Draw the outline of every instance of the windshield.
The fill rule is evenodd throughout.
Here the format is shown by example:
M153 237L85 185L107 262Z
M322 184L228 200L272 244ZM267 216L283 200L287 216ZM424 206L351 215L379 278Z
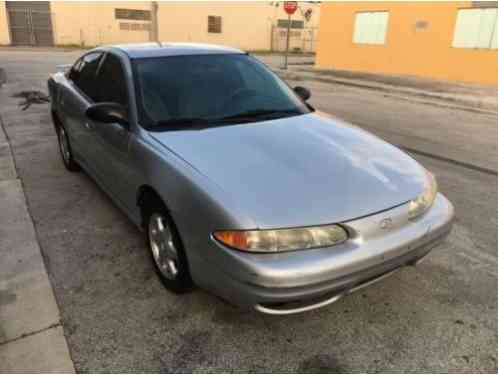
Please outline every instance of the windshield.
M222 124L257 121L298 115L310 112L307 107L287 85L257 59L245 54L218 54L216 55L193 55L138 59L133 61L137 95L137 102L140 124L151 130L167 130L169 125L174 125L174 129L182 129L202 124L203 128Z

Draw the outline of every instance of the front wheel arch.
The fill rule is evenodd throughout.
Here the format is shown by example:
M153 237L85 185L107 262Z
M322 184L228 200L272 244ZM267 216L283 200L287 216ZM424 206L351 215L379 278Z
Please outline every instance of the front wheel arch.
M148 225L148 221L152 213L156 212L164 214L172 227L175 236L177 240L178 249L184 271L179 280L169 281L162 277L156 266L156 269L164 285L170 290L176 293L183 293L191 291L193 286L193 282L190 274L190 270L187 252L177 226L171 213L163 199L159 195L151 186L145 185L139 189L137 196L137 204L140 208L141 220L141 225L146 235L148 246L149 244Z
M153 200L157 200L161 202L170 214L170 211L165 201L157 192L152 186L148 185L143 185L138 188L136 199L136 205L140 208L141 218L141 227L145 230L145 225L143 212L144 208L148 201Z

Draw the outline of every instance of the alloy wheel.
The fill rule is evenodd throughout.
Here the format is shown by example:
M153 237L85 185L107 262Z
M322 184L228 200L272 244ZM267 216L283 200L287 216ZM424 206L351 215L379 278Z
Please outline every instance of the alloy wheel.
M178 253L174 242L172 230L167 221L162 215L155 213L150 218L148 227L149 241L149 245L152 252L153 258L159 270L163 276L170 280L175 280L179 272L178 267Z

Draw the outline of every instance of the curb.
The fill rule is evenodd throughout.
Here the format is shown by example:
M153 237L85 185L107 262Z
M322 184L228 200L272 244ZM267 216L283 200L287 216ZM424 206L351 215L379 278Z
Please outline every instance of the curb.
M430 100L434 100L439 102L424 101L423 104L441 106L473 112L494 115L498 115L498 106L484 106L480 105L474 101L440 95L413 89L402 89L389 85L377 85L355 80L326 77L317 77L311 73L291 72L280 69L273 69L282 78L290 80L306 80L325 83L331 83L346 86L383 92L392 96L405 98L410 97Z
M3 145L0 155L0 206L3 210L0 219L0 373L25 372L31 373L50 372L74 373L75 371L61 323L60 313L44 262L33 221L30 214L23 185L17 174L14 158L8 136L0 114L0 146Z

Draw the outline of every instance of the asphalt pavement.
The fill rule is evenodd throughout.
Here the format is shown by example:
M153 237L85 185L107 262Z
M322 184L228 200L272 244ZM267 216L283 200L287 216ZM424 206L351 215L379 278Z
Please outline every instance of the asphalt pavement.
M376 91L323 83L299 81L312 89L312 104L319 109L353 122L392 142L414 150L413 156L437 175L440 189L455 205L457 216L454 229L447 242L436 250L418 268L407 268L382 282L320 310L293 316L275 317L240 311L200 289L186 296L176 296L163 289L154 272L142 235L85 173L71 174L65 170L60 159L47 105L35 105L22 112L10 94L27 89L46 90L46 77L57 65L73 61L78 52L0 51L0 63L7 72L8 81L0 90L0 110L13 153L18 175L21 179L43 257L61 314L61 321L76 370L82 372L398 372L466 372L497 371L498 333L498 233L498 178L492 171L498 171L498 117L386 96Z

